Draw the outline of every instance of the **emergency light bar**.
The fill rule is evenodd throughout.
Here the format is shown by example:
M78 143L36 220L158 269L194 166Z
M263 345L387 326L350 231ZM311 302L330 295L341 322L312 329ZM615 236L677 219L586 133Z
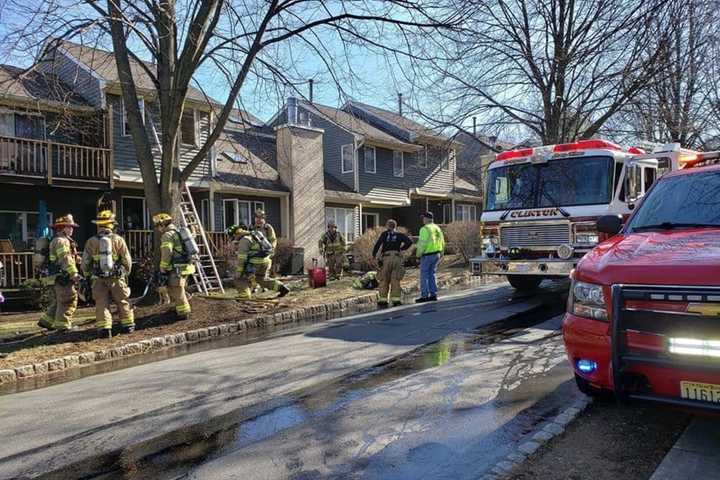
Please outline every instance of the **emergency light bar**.
M541 147L512 150L499 153L495 156L497 161L509 160L533 156L537 152L547 152L558 153L578 151L594 149L603 149L608 150L623 151L622 147L614 143L608 141L596 139L582 140L575 142ZM632 154L642 154L645 152L640 149L634 147L627 151Z

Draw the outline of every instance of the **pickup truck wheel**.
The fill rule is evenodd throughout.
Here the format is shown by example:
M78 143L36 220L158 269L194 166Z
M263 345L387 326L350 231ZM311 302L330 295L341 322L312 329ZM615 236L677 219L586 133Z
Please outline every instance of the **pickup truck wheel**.
M538 287L542 281L543 277L531 275L508 275L507 278L510 284L517 290L523 291L526 290L532 290Z
M577 386L581 393L594 398L601 400L610 400L614 398L612 392L610 391L594 387L586 380L575 373L575 379Z

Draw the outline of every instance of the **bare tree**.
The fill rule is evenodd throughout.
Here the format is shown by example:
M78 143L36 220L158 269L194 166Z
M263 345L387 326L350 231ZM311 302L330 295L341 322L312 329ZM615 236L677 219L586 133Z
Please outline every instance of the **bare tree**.
M659 59L661 69L657 72L647 88L626 107L613 133L621 138L661 143L678 142L684 146L702 148L710 137L717 134L713 128L712 81L715 75L712 58L717 16L715 3L699 0L673 3L668 19L670 30L669 41L652 46L661 49Z
M458 36L446 35L446 42L453 50L453 62L434 62L433 83L443 86L441 98L444 108L443 123L461 125L464 119L477 115L485 126L500 129L522 127L530 137L547 144L595 136L609 119L645 90L662 67L660 59L667 50L668 29L665 20L669 12L669 1L662 0L465 0L472 14L465 24L465 30Z
M434 34L441 30L454 28L460 16L458 10L445 8L445 4L427 0L409 2L405 0L340 2L329 3L322 0L107 0L104 4L95 0L40 0L33 2L6 0L15 12L30 21L6 34L2 43L22 49L63 38L88 39L100 44L111 44L118 73L130 131L134 142L150 212L174 211L178 201L180 187L207 157L213 144L219 137L243 89L252 77L259 82L268 80L281 83L293 83L285 71L283 61L297 61L290 46L314 57L318 63L332 69L330 41L341 45L364 45L413 58L413 53L403 47L407 38ZM202 69L214 69L227 80L228 96L218 107L216 119L206 140L199 148L190 162L181 167L178 154L183 111L190 86ZM133 77L133 64L140 66L153 83L159 106L161 159L156 173L157 162L153 157L153 139L136 100L138 96L137 78ZM400 39L396 47L392 39Z

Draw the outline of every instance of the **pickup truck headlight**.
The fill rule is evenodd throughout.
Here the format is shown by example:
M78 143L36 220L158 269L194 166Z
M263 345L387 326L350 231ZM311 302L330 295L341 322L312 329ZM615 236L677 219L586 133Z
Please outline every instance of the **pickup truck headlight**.
M602 286L585 282L573 281L568 301L568 311L576 316L603 321L608 321L607 309Z

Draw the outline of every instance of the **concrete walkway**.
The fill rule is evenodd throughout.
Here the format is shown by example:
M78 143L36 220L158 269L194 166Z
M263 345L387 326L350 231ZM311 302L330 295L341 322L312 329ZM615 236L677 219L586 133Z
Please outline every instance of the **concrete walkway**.
M458 331L466 331L531 309L541 303L537 300L511 302L512 291L506 287L480 289L422 306L410 306L377 313L360 315L315 325L300 333L251 344L198 353L86 378L42 389L0 397L0 430L5 441L0 442L0 479L32 478L73 465L71 478L115 462L121 452L125 462L177 443L176 432L191 428L218 428L212 422L232 423L258 414L254 408L284 401L289 395L387 360Z
M662 462L650 480L673 480L702 479L713 480L720 479L720 419L713 417L695 417Z

